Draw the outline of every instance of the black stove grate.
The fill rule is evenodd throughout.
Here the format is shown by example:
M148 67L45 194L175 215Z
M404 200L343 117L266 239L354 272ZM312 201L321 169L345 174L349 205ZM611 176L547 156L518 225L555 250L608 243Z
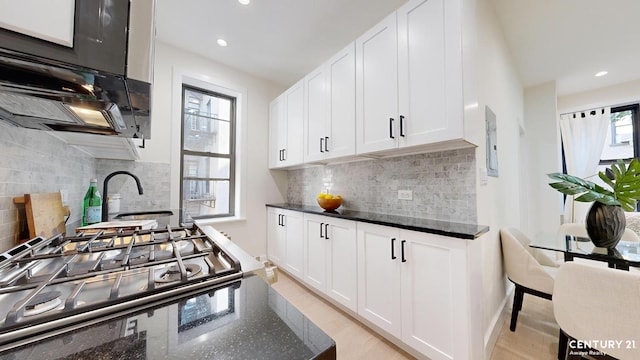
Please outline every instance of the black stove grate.
M216 242L195 226L191 228L172 228L168 226L164 229L124 231L109 233L103 231L93 234L80 233L69 237L57 236L49 239L35 238L0 255L0 320L4 317L0 330L0 345L18 336L16 330L23 334L29 334L28 329L47 329L47 323L67 324L108 312L110 307L121 309L129 302L140 303L146 299L156 300L183 288L188 289L203 283L212 283L218 279L226 281L242 276L240 264L235 258L220 248ZM30 309L50 293L57 293L60 300L52 309L31 315ZM82 300L97 290L100 294L99 298L86 301ZM10 303L2 297L18 299L15 303Z

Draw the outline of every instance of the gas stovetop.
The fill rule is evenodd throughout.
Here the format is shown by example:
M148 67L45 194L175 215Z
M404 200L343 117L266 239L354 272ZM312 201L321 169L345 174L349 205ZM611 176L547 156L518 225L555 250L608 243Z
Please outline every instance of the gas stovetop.
M12 342L63 327L110 316L140 306L178 295L184 292L243 277L240 264L234 257L223 250L213 239L196 226L189 228L172 228L167 225L167 229L81 233L68 237L58 236L48 239L37 237L15 247L0 255L0 350L9 347Z

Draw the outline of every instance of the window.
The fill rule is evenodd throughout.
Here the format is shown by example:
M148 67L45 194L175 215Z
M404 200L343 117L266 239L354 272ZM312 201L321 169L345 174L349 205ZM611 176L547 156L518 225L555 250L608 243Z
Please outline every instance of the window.
M183 84L182 93L181 192L180 206L181 210L180 222L188 222L197 219L233 216L235 209L234 205L235 197L235 138L236 98Z
M634 104L612 108L611 109L610 125L600 159L600 164L605 165L609 164L618 159L630 159L640 157L638 134L639 127L638 122L638 104Z

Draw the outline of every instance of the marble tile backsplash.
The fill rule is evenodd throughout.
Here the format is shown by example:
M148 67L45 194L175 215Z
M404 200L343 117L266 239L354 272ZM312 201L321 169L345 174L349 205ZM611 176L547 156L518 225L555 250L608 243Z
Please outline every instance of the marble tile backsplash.
M97 178L99 191L102 192L103 180L109 173L119 170L127 170L140 177L144 190L144 195L138 195L135 182L131 177L120 175L113 177L109 184L110 193L120 193L122 197L121 204L121 211L161 210L169 209L170 196L170 164L100 159L96 159L52 136L49 132L12 127L0 122L0 253L16 245L19 240L29 238L24 206L13 202L13 198L29 193L56 192L65 189L68 195L65 204L70 207L71 216L67 223L67 232L72 231L80 224L82 200L88 188L90 178Z
M120 194L121 198L120 203L120 213L154 210L170 210L170 163L157 163L134 161L97 159L97 176L99 189L102 193L104 179L112 172L121 170L128 171L139 178L143 189L143 195L139 195L135 181L131 176L119 174L111 178L108 185L108 190L109 194Z
M471 148L405 156L321 166L288 171L288 202L309 205L317 205L316 198L317 194L328 190L331 194L343 196L343 205L346 209L467 223L476 223L475 149ZM413 190L413 200L398 200L398 190Z
M19 239L28 238L28 230L24 213L24 205L13 204L13 198L29 193L57 192L62 189L67 191L68 196L67 201L72 213L68 223L80 221L81 202L88 185L88 179L95 176L96 169L95 160L90 156L70 146L46 132L42 131L12 127L0 122L0 251L4 251L14 246Z

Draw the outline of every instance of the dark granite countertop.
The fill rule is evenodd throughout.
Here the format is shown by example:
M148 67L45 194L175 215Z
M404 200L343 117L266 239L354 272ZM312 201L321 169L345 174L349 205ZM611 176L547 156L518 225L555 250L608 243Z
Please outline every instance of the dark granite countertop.
M430 233L452 237L472 240L477 238L490 230L488 226L427 219L367 212L344 209L339 209L332 211L327 211L317 206L283 203L277 204L268 204L265 206L315 214L388 226L415 231Z
M179 358L190 359L336 359L335 342L258 276L249 276L228 284L220 285L175 299L154 307L135 312L40 340L0 353L0 359L173 359Z

